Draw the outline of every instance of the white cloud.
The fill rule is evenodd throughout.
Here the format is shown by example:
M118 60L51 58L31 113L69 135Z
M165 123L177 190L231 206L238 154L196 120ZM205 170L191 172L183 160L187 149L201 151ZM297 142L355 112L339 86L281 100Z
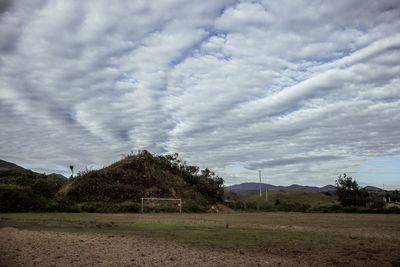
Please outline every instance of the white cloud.
M67 174L70 163L81 169L86 165L107 165L132 150L147 149L155 153L179 153L191 163L214 169L230 184L253 180L258 168L265 168L264 172L274 184L300 183L322 185L333 182L338 174L345 171L357 171L360 165L371 157L399 155L400 101L399 97L400 65L400 10L395 1L386 0L367 4L361 1L318 2L314 1L208 1L136 1L132 2L116 1L111 5L106 1L20 1L0 8L0 158L46 169L59 170L63 165Z

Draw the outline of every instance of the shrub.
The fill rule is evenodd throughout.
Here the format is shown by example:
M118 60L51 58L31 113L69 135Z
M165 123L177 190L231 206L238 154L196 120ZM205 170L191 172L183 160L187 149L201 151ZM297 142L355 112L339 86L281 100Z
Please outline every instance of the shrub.
M396 207L397 206L393 206L389 208L386 210L390 212L388 213L393 213L400 214L400 208Z
M333 205L329 207L329 211L334 212L338 212L343 210L343 208L340 204L336 204L334 205Z
M65 181L57 176L47 176L43 174L39 174L28 170L8 170L4 171L0 171L0 212L20 212L33 211L37 212L48 211L59 211L59 205L54 196L57 191Z
M13 184L0 184L0 212L12 212L27 211L31 211L32 202L34 202L32 195L32 191L27 188Z
M357 182L350 177L345 174L343 176L339 176L336 182L336 193L343 207L360 206L364 206L368 203L369 199L369 195L368 191L364 188L359 187Z
M205 212L207 211L205 207L200 205L196 202L195 201L188 199L190 200L185 200L182 207L183 211L188 212Z
M80 210L85 212L92 213L136 213L141 212L141 205L138 203L133 202L125 203L120 203L100 202L85 202L80 205Z
M371 203L371 207L374 208L381 208L385 206L385 204L384 200L380 197L377 197L373 199Z
M359 207L353 206L347 206L343 208L343 211L349 213L356 213L360 211Z
M82 211L80 207L75 203L67 200L63 198L57 200L57 205L58 203L57 210L55 211L62 212L80 212Z

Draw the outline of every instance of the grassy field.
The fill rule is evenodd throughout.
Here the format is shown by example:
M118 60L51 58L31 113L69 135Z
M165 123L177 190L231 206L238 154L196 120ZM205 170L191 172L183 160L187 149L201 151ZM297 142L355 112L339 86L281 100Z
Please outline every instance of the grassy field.
M225 250L240 249L243 253L264 254L269 254L300 259L308 263L331 264L370 265L378 264L400 266L400 216L393 214L350 214L296 213L270 212L265 213L205 214L119 214L63 213L12 213L0 214L0 227L14 227L22 229L110 234L128 236L138 236L180 243L198 247L210 248L214 250Z
M265 192L262 193L262 197L260 198L259 194L248 197L242 200L248 203L254 202L260 205L267 203L271 206L275 206L276 201L279 200L281 206L284 205L308 205L309 207L328 206L338 205L339 203L334 197L319 192L305 191L286 191L280 190L278 191L272 191L268 192L268 201L266 201Z

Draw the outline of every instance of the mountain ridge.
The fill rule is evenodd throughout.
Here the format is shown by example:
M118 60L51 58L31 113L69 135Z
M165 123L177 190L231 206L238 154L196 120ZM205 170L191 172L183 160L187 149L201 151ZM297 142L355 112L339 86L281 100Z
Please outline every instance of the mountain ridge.
M13 169L20 170L24 170L26 169L14 163L3 160L0 159L0 171L3 170L15 170Z
M304 186L296 184L293 184L289 186L277 186L265 183L261 183L261 192L265 192L266 188L269 191L277 191L281 190L288 191L303 191L322 192L320 193L333 191L337 188L332 185L326 185L321 187L313 186ZM245 197L253 195L259 193L259 183L252 182L254 183L245 183L237 184L225 187L225 192L233 192ZM381 191L382 189L372 186L366 186L365 188L369 191Z
M290 190L309 191L322 192L333 191L336 187L332 185L326 185L322 187L312 186L304 186L296 184L294 184L287 186L279 186L281 185L276 186L271 184L261 183L261 188L263 192L264 192L266 188L270 191L285 190ZM251 183L245 183L237 184L225 187L225 190L229 191L242 190L259 190L259 183L255 183L249 182Z
M0 171L17 170L23 170L30 171L37 174L41 174L40 173L27 169L24 168L14 163L3 160L0 159ZM61 174L57 173L53 173L49 174L46 174L46 176L55 176L61 179L65 180L69 179L68 178Z

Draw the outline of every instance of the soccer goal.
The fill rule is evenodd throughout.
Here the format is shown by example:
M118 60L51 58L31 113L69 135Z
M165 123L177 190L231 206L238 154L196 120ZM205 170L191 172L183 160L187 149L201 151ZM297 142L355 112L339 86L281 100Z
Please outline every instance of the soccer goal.
M159 203L163 201L169 201L176 202L177 204L178 209L179 207L179 212L182 213L182 203L181 199L165 198L141 198L141 211L143 214L144 210L144 203L146 202L150 202L150 207L154 208L160 206L160 204L157 205L156 203Z

